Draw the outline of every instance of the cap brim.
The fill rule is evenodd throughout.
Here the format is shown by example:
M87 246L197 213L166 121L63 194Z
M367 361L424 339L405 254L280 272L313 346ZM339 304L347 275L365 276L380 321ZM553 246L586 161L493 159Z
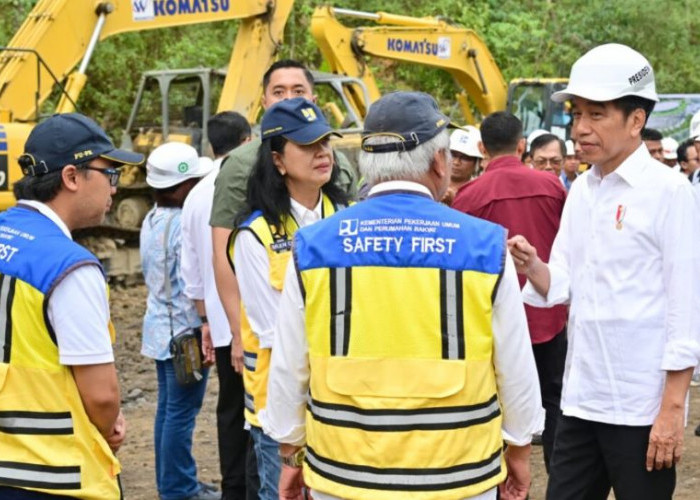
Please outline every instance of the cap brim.
M477 159L481 159L484 157L480 154L482 153L475 154L475 151L470 150L467 148L463 148L459 146L452 147L451 145L450 149L451 151L455 151L469 157Z
M113 150L98 156L107 160L123 164L132 165L139 165L145 162L145 156L139 153L118 149Z
M299 145L309 145L317 142L329 136L334 135L338 137L342 137L342 134L325 127L306 127L286 134L282 134L285 138Z

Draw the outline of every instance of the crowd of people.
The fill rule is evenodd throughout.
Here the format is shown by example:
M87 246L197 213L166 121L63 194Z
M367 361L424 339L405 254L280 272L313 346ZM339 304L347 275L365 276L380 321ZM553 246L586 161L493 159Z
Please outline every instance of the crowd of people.
M479 127L457 127L424 92L391 92L372 104L365 119L357 171L329 142L334 133L316 102L312 73L294 60L273 63L263 78L263 114L258 138L240 113L220 112L207 123L214 162L185 143L168 142L146 157L116 149L98 124L80 114L55 115L33 128L20 161L25 177L13 187L19 205L0 215L0 449L0 499L116 499L123 496L116 453L127 435L114 363L106 284L99 260L71 239L72 230L98 224L109 210L122 165L144 164L156 203L143 221L140 252L148 295L141 354L154 360L159 393L153 435L158 497L164 500L265 499L526 499L530 485L531 445L541 435L548 500L605 500L612 489L618 499L671 499L682 454L688 390L700 357L699 257L692 247L700 235L694 212L700 202L700 125L680 144L645 126L657 98L653 68L641 53L617 43L594 48L574 62L567 87L551 97L571 104L571 140L540 129L525 138L521 121L506 111L485 116ZM192 452L192 435L213 364L220 386L216 412L221 485L200 482ZM172 355L172 339L185 331L200 335L203 367L195 383L181 384Z

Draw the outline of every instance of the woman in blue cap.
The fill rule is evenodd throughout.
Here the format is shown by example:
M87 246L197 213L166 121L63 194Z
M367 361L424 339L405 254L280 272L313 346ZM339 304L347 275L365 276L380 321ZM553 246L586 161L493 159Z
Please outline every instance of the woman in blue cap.
M346 195L335 183L339 170L335 162L329 139L333 132L320 109L313 103L302 98L295 98L279 102L269 108L263 117L261 125L262 145L248 182L246 208L238 219L238 230L230 250L241 294L241 333L244 355L245 417L250 425L260 479L259 497L264 500L277 500L280 463L277 443L263 433L260 413L265 407L269 364L279 299L291 250L292 238L297 229L329 216L347 204Z

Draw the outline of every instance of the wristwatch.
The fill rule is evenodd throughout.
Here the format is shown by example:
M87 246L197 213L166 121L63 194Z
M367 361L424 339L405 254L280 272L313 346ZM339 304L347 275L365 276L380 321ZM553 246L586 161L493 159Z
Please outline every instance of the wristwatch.
M200 315L200 320L202 324L208 324L208 319L206 315Z
M298 468L302 466L305 456L305 448L302 447L294 453L288 456L282 456L280 453L280 457L282 464L287 466L292 467Z

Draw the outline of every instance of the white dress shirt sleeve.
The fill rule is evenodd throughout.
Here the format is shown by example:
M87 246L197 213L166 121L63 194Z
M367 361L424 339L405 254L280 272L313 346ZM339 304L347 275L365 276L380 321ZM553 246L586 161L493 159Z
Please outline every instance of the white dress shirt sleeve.
M305 410L308 398L309 378L308 346L306 338L304 304L300 289L294 262L290 259L285 278L285 282L279 303L279 311L278 318L284 318L276 323L269 373L267 407L260 412L259 417L265 433L278 442L301 446L306 442L305 425Z
M271 348L273 344L273 330L277 315L280 296L280 292L271 287L269 278L270 268L269 258L265 249L251 231L244 230L239 232L234 243L234 264L241 297L249 323L254 334L258 337L261 348Z
M522 300L527 304L534 307L547 308L562 304L568 304L570 300L570 288L571 282L569 260L571 242L569 238L570 214L571 206L575 204L574 200L581 191L572 185L571 190L563 209L560 226L552 246L548 267L550 274L550 285L547 297L540 295L528 279L522 290Z
M494 365L499 398L503 411L503 421L502 430L504 439L507 443L517 446L522 446L531 442L532 435L541 431L544 426L544 411L542 407L538 376L532 350L526 317L516 273L511 255L507 253L504 272L494 302L492 322L494 345Z
M108 326L110 318L105 279L97 265L86 265L78 268L68 274L55 288L48 301L47 315L56 335L60 363L67 366L82 365L94 365L114 362L114 358Z
M205 297L205 291L201 273L200 274L198 258L199 252L196 245L197 238L200 237L196 231L196 223L195 218L196 214L195 207L193 200L188 196L183 206L181 217L181 243L182 249L180 265L182 279L185 285L184 290L184 294L189 298L193 300L203 300Z
M656 228L661 246L663 282L666 293L666 331L667 335L661 368L667 371L681 370L696 366L700 357L700 331L698 331L700 310L700 257L696 250L696 245L700 238L698 227L696 204L692 186L684 183L676 187L669 203L664 206L665 212L656 218Z

